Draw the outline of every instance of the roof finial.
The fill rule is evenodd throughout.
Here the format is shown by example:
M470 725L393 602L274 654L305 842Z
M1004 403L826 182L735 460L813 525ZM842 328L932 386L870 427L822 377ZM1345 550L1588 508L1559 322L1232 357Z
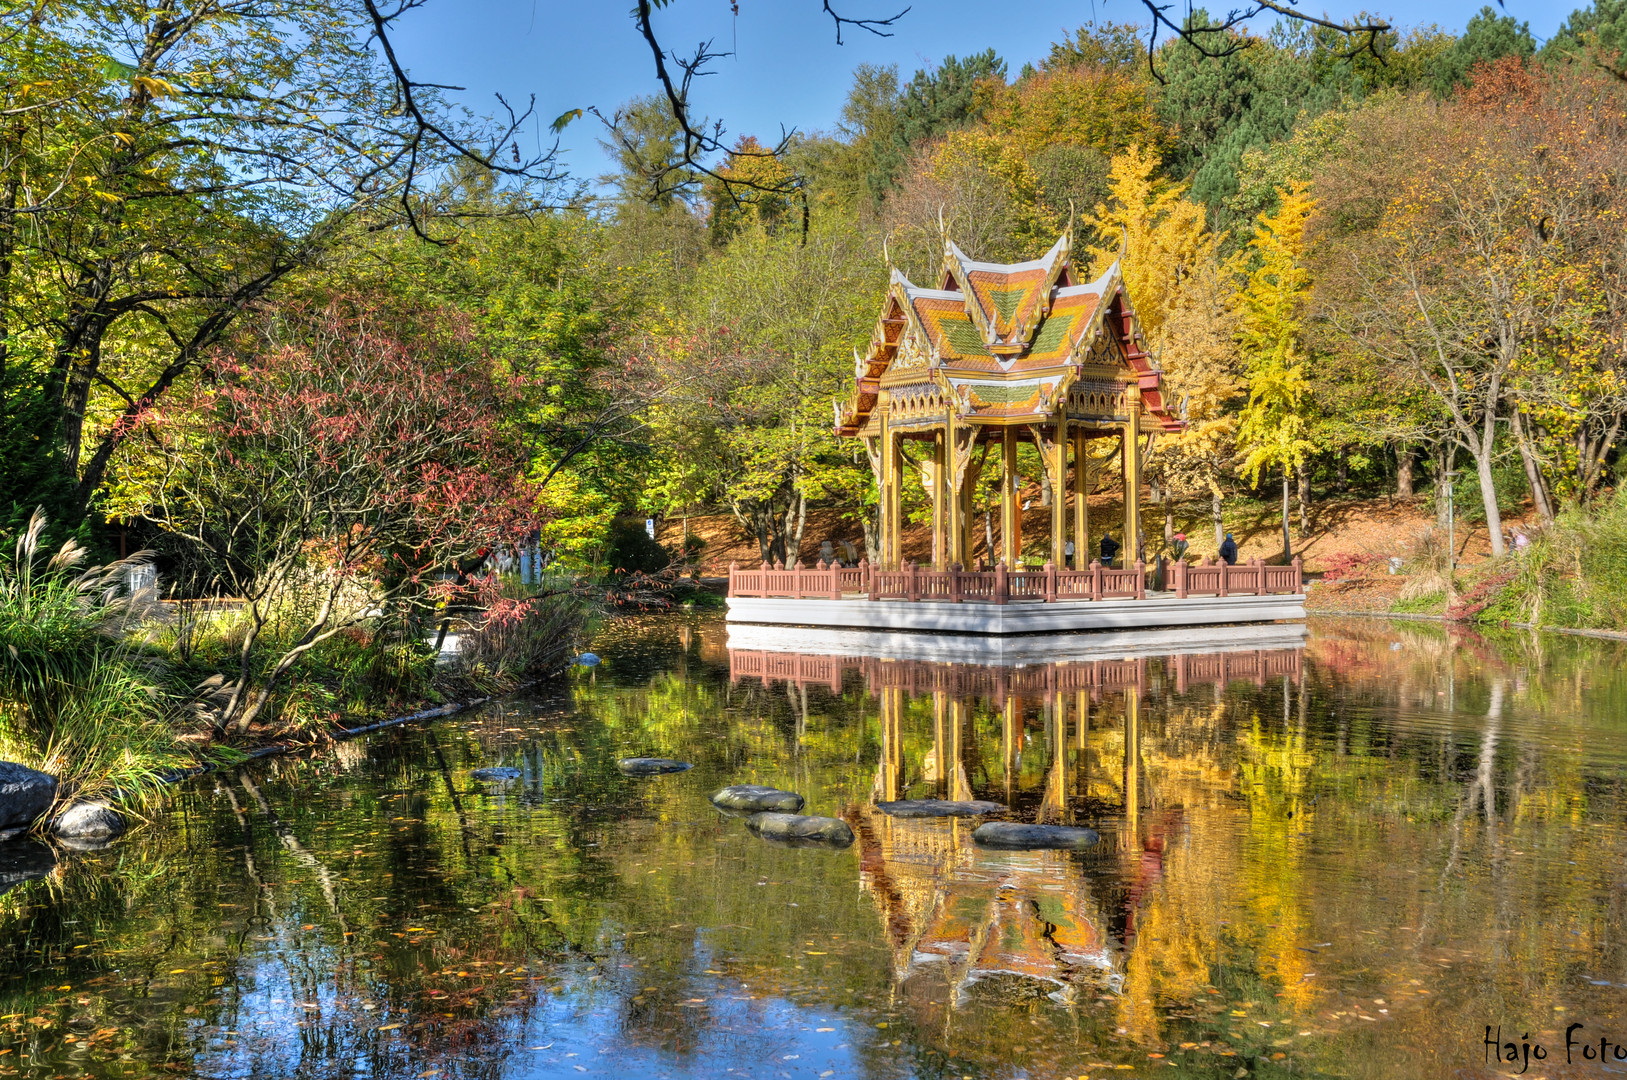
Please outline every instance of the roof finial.
M1074 200L1069 198L1068 203L1070 212L1067 226L1064 235L1068 238L1070 247L1073 234L1076 214Z
M1127 253L1129 240L1128 235L1127 226L1121 224L1121 246L1115 262L1122 262Z
M940 203L937 214L938 230L940 234L940 238L944 243L946 247L948 242L947 229L944 220L943 212L944 208L942 203Z
M889 247L890 233L884 234L883 243L883 247L884 263L889 273L890 278L893 268Z

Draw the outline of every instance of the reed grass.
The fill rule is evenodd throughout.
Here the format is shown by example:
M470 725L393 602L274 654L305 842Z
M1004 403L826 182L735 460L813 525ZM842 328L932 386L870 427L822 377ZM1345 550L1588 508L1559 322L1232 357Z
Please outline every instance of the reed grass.
M47 522L38 510L8 553L0 547L0 757L51 773L60 780L59 800L109 796L127 804L138 802L183 761L159 686L162 658L139 646L131 632L149 616L157 600L150 590L130 591L128 572L148 559L146 552L103 566L82 567L89 553L72 539L53 552L43 551L41 541Z

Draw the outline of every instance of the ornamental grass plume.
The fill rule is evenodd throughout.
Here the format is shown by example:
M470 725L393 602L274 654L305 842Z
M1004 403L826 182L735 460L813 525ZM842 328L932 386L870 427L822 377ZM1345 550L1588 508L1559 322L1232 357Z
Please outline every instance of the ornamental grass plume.
M47 519L38 509L8 555L0 548L0 756L58 777L60 800L112 796L129 803L152 789L181 761L158 687L158 660L142 651L131 634L157 606L153 588L130 589L130 571L148 563L148 551L101 566L81 567L89 552L71 538L52 554L40 550Z

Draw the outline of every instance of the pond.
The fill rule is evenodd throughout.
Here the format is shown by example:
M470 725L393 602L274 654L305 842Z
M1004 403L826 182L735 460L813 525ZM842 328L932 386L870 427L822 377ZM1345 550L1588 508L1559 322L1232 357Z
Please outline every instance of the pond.
M1492 641L1423 624L1313 620L1305 647L996 668L729 649L720 618L692 614L611 621L592 644L605 661L550 690L421 727L393 729L309 759L274 760L192 781L123 842L74 856L0 896L0 1077L881 1077L1276 1076L1427 1077L1521 1072L1493 1055L1525 1055L1526 1075L1600 1075L1627 1067L1627 863L1627 697L1621 644L1546 636ZM1103 840L1087 852L998 852L975 845L969 820L899 820L875 811L877 799L936 796L997 800L1013 818L1091 825ZM851 848L787 847L758 838L707 802L721 785L767 783L805 794L809 812L844 816L858 836ZM632 780L614 764L632 754L687 759L691 772ZM470 770L500 764L522 770L508 785L472 780Z

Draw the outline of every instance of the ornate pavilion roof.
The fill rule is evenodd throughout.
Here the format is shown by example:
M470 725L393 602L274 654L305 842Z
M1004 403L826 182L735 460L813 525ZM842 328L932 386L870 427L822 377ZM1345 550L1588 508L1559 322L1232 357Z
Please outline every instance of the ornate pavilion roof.
M1137 381L1146 411L1166 430L1179 430L1184 424L1167 410L1160 373L1146 351L1117 261L1091 282L1075 282L1070 235L1065 232L1042 258L1008 265L974 261L946 238L941 278L936 288L921 288L893 269L883 311L864 356L856 355L855 388L845 409L838 403L835 418L838 435L854 436L870 425L881 386L926 410L952 405L960 416L974 422L1030 423L1053 414L1060 394L1068 393L1072 412L1083 388L1087 400L1110 412L1124 385Z

